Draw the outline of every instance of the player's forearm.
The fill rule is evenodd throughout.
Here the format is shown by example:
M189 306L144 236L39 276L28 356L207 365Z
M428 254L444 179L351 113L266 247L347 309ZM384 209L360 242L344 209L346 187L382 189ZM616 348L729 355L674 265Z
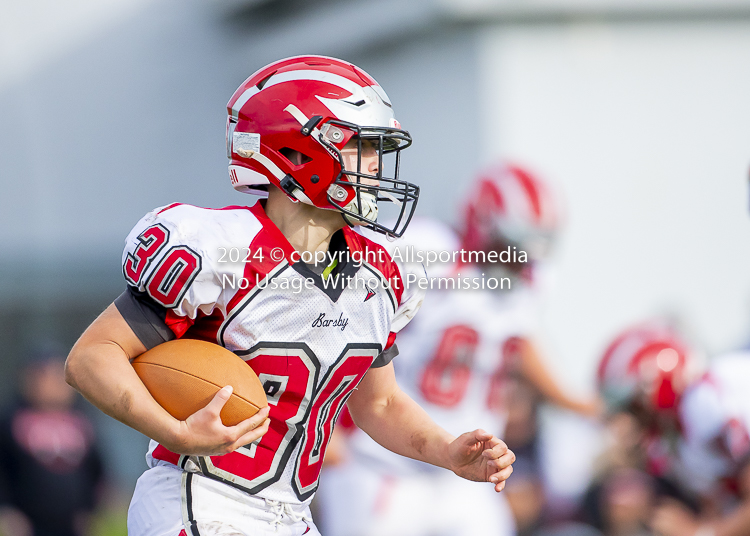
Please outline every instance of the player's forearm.
M146 349L130 328L114 305L110 305L89 327L73 347L66 362L66 381L103 412L170 448L180 445L180 422L169 415L152 397L143 384L130 363L131 359L143 353Z
M521 371L523 375L540 393L548 402L562 408L589 416L596 416L599 412L599 406L597 401L593 399L585 400L572 397L565 393L544 363L535 346L527 341L522 352Z
M448 454L448 446L455 438L435 423L423 409L399 388L393 395L366 408L350 404L349 409L356 424L382 446L398 454L438 466L451 469Z
M79 342L72 350L66 363L66 380L88 400L103 412L149 437L166 444L174 444L179 423L155 402L135 372L123 350L117 344L104 342L87 344Z

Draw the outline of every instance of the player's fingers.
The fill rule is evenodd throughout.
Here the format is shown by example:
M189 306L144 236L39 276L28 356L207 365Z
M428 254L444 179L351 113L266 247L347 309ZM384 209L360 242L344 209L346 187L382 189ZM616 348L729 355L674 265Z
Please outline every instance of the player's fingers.
M496 441L488 443L490 447L482 452L483 456L488 459L495 459L499 458L507 453L512 451L509 450L506 444L497 438L492 438Z
M514 453L512 451L508 450L505 454L495 459L488 460L487 462L488 466L494 470L503 469L510 466L514 463L516 458Z
M246 446L262 437L268 430L270 423L270 419L265 419L262 423L253 429L241 436L235 443L232 448L233 451L242 446Z
M507 467L493 474L489 477L489 481L495 484L501 483L508 479L511 475L513 471L513 467L508 465Z
M490 441L493 439L493 435L481 429L476 429L473 433L475 440L482 442Z
M242 421L235 426L229 427L232 432L237 437L241 436L259 427L266 421L269 414L270 408L267 406L260 410L254 415Z
M208 411L212 414L218 417L222 409L231 396L233 389L232 385L227 385L221 389L214 395L213 399L208 403L204 409Z
M513 471L512 465L510 465L500 470L496 470L490 477L489 480L496 483L505 480L510 477Z

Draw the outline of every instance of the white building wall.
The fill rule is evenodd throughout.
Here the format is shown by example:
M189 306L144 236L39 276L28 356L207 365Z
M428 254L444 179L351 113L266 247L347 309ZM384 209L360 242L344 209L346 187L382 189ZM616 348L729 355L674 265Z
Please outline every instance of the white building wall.
M750 230L747 183L750 154L750 20L735 22L676 22L564 23L497 25L485 29L481 46L483 159L488 160L501 156L528 164L564 190L568 220L557 253L557 284L549 300L547 322L553 367L576 385L591 385L595 363L611 336L628 324L661 313L680 315L694 338L713 352L745 342L750 322Z

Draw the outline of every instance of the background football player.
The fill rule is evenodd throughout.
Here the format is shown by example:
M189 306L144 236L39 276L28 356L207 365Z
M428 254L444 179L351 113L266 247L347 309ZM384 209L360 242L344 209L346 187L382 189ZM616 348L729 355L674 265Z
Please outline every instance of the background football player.
M512 470L513 454L493 435L479 429L456 438L435 424L396 384L391 361L396 354L395 337L420 307L421 294L404 286L399 270L382 248L351 230L357 224L398 237L410 223L419 188L398 178L398 156L412 141L395 119L388 97L374 79L348 62L311 55L278 61L256 72L240 86L228 103L227 143L232 183L237 190L266 193L268 199L253 206L213 210L175 203L147 214L127 237L122 269L129 287L82 335L67 360L67 379L97 407L153 439L147 458L150 467L138 481L127 519L130 535L227 534L317 534L308 506L318 486L319 472L336 417L346 401L357 424L387 449L450 469L471 480L488 481L500 492ZM269 398L269 408L233 427L224 427L218 415L232 388L222 388L208 405L182 422L172 417L155 402L133 370L128 360L175 336L215 341L242 356L262 380ZM298 254L345 253L329 264L304 264ZM327 283L360 274L379 283L369 287ZM321 329L314 321L321 316L348 319L347 328ZM252 253L238 262L221 262L220 248L248 250ZM397 206L392 226L383 225L378 215L385 200ZM221 282L244 277L251 284L238 288ZM374 252L365 264L354 262L353 253ZM272 279L280 282L274 287L261 284Z
M385 246L402 251L437 252L465 250L464 261L469 261L468 252L505 252L509 250L511 262L474 264L460 262L427 265L428 278L512 278L511 290L457 290L443 284L442 289L428 291L420 315L398 336L403 357L395 366L399 385L447 430L458 430L467 425L484 427L502 437L508 407L509 381L526 381L550 403L593 416L598 405L591 401L579 401L565 394L541 360L533 340L537 325L535 276L539 261L545 258L559 222L554 201L543 182L521 168L500 164L481 173L467 202L461 236L436 220L416 219L403 238ZM475 535L491 529L497 534L513 534L512 514L502 499L465 486L458 478L433 471L429 466L390 455L363 433L355 430L349 435L342 463L330 467L320 498L326 533L335 536L387 534L392 535ZM523 250L529 262L518 261Z
M750 424L750 354L743 351L714 358L707 371L701 371L690 346L679 333L663 325L652 323L627 329L612 342L601 361L598 374L599 386L614 420L619 419L628 441L615 443L622 455L613 464L641 469L654 479L654 491L662 498L649 514L651 527L658 534L668 536L737 536L750 533L750 440L748 436Z

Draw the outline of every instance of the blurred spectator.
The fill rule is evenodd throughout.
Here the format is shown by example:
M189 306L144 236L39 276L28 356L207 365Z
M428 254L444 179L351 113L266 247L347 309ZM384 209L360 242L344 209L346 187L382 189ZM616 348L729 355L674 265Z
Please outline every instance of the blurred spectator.
M573 517L577 519L579 495L567 497L566 508L561 508L558 498L550 487L549 471L568 473L569 467L548 466L550 453L545 449L560 447L558 435L554 435L556 441L543 440L541 412L543 408L544 397L523 375L512 363L508 368L503 390L504 407L508 410L504 440L517 456L512 477L508 482L504 492L517 526L517 536L537 536L549 534L601 535L591 526L572 522ZM578 452L585 457L587 449L577 448ZM560 433L558 428L554 433Z
M546 499L544 485L539 460L539 406L542 398L537 391L515 371L509 370L503 391L504 404L507 409L507 419L504 440L508 446L516 455L513 475L506 485L505 495L514 517L518 536L531 536L542 525Z
M601 532L588 525L571 522L544 529L536 533L535 536L603 536Z
M650 510L654 498L653 485L649 476L642 472L635 470L622 469L611 474L605 481L601 489L603 498L604 526L606 536L645 536L649 534L648 525Z
M543 482L540 476L538 467L533 465L527 457L518 457L514 465L513 481L508 483L504 492L516 524L517 536L533 536L544 523L545 493Z
M586 498L587 513L593 525L602 531L605 536L647 536L653 534L649 531L648 526L653 510L655 494L655 485L651 477L645 473L636 469L620 467L612 470L593 486Z
M0 531L7 536L79 536L86 533L89 514L93 511L103 476L102 463L95 447L95 438L92 425L84 414L75 408L77 395L64 379L64 365L66 352L58 349L47 349L34 353L21 371L18 400L0 421Z

